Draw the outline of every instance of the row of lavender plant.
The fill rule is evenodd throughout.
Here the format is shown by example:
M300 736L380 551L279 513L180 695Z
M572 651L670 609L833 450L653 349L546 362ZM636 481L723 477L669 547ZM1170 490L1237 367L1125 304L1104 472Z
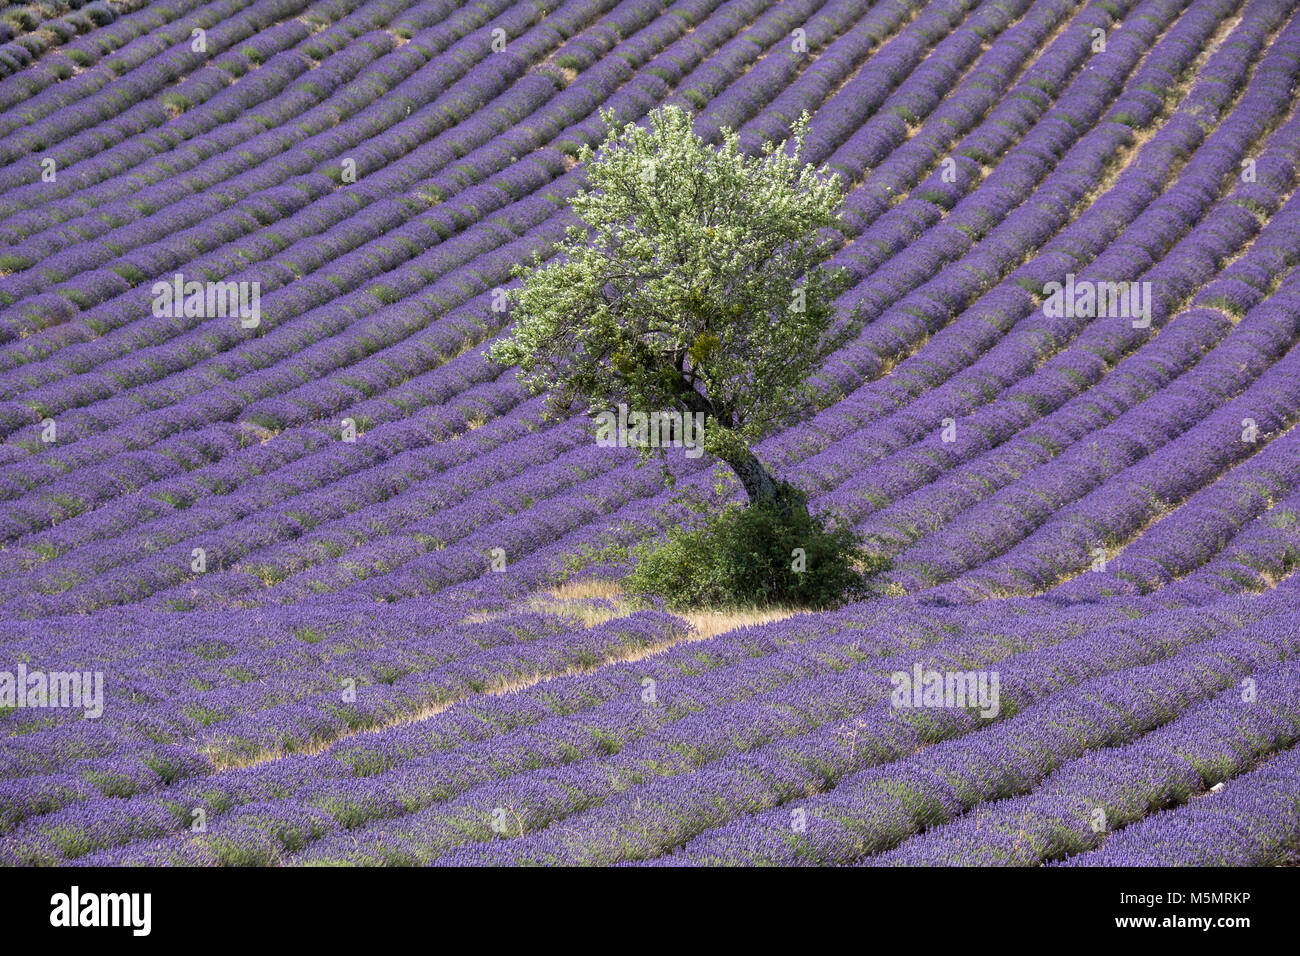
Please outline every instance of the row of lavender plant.
M687 714L664 726L644 715L645 699L631 701L630 727L585 727L570 720L550 722L533 735L514 735L489 742L484 748L461 749L435 758L411 761L371 779L312 780L303 797L313 805L328 808L341 824L355 828L371 819L388 834L401 823L386 819L470 789L450 804L417 814L412 823L450 817L454 831L471 824L478 834L491 834L492 815L471 812L493 793L516 791L537 774L563 773L570 781L567 791L571 800L582 796L588 805L655 777L695 770L695 766L799 732L806 733L829 720L857 714L868 701L880 698L882 680L869 675L904 664L899 656L783 685L752 704L746 698ZM1040 641L1057 643L1079 625L1076 619L1013 642L995 633L981 640L951 639L925 649L925 661L964 666L997 660ZM926 720L910 733L957 733L971 726L964 714L934 730ZM544 754L555 760L558 747L559 767L527 773L513 782L508 774L533 767ZM507 776L501 783L478 783L485 774ZM833 741L843 728L812 732ZM516 800L498 805L522 810ZM586 781L581 789L573 789L576 778ZM599 754L617 752L607 760ZM910 662L915 652L903 652Z
M979 559L970 557L971 549L967 547L959 547L964 539L958 536L969 533L964 531L959 523L956 528L951 529L931 542L931 546L916 558L918 564L930 565L930 559L952 554L954 550L958 552L958 556L945 558L949 563L958 562L957 567L963 567L960 563ZM979 521L981 516L993 510L1000 510L999 501L1008 498L1008 492L995 496L989 504L980 509L975 510L965 522ZM1212 167L1222 167L1224 161L1221 159L1210 168L1201 173L1207 180L1213 178L1216 182L1222 175L1222 169ZM987 556L980 543L976 541L973 554ZM1190 189L1199 188L1195 178L1191 178L1187 184ZM1063 462L1059 464L1054 463L1056 470L1061 470L1067 467ZM1221 248L1218 252L1221 257L1227 250ZM1165 277L1172 278L1169 274L1170 270L1166 270ZM1017 510L1022 503L1018 499L1016 503Z
M983 805L951 823L936 827L869 861L877 865L1037 865L1094 848L1112 833L1165 806L1180 804L1250 769L1275 751L1288 749L1300 739L1300 663L1294 660L1257 673L1173 721L1126 746L1089 754L1061 767L1029 795Z
M1143 593L1162 587L1213 559L1252 520L1288 498L1300 485L1300 434L1294 426L1264 448L1191 497L1153 525L1095 574L1081 575L1054 589L1055 593L1075 599L1085 596L1096 598Z
M515 253L521 253L527 250L515 249L514 250L508 250ZM506 257L502 257L502 261L506 261ZM372 303L375 300L371 299ZM369 296L366 297L369 298Z
M757 706L743 706L699 715L664 739L652 737L621 751L611 762L627 776L614 778L603 762L587 770L579 765L531 773L499 785L475 789L446 807L418 813L405 828L391 822L372 825L366 843L379 842L378 834L442 833L434 845L462 842L464 830L472 826L477 839L492 838L491 811L494 807L515 808L529 829L611 800L624 810L645 791L634 789L643 784L656 792L667 786L689 791L716 779L711 763L721 759L725 768L738 748L755 754L738 759L745 767L774 751L796 764L795 781L811 773L818 781L869 758L871 735L863 732L863 720L871 721L876 706L863 713L859 705L874 697L881 705L889 697L884 677L867 678L847 672L810 682L801 693L797 687ZM956 640L927 652L926 662L966 667L996 660L1015 688L1002 702L1012 712L1048 690L1030 680L1027 686L1018 681L1022 666L1033 672L1032 662L1060 652L1073 657L1073 647L1088 660L1067 682L1092 668L1122 666L1120 661L1098 653L1098 645L1114 638L1097 638L1084 650L1085 639L1007 658L1006 638L987 641ZM901 717L886 706L885 724L908 739L939 739L976 728L983 722L968 713ZM1204 618L1187 617L1181 630L1171 618L1161 622L1172 633L1181 633L1181 639L1198 639L1189 633L1203 627ZM564 788L534 807L529 795L536 793L536 782L562 780ZM914 654L874 664L871 674L912 665ZM791 706L812 718L815 730L803 718L792 724ZM655 778L688 774L678 784ZM744 785L730 799L745 801ZM715 812L734 803L722 801L714 807ZM1036 639L1026 638L1031 649Z
M1174 719L1189 706L1231 687L1258 669L1295 656L1298 646L1300 618L1290 609L1247 628L1230 631L1180 650L1163 660L1095 678L981 732L931 746L903 759L842 779L828 792L770 809L732 823L721 820L708 824L719 828L690 840L673 861L716 864L725 862L842 863L890 849L914 834L952 819L984 802L1030 791L1059 766L1094 749L1121 746ZM800 832L791 829L794 818L807 824ZM1157 641L1173 637L1161 630Z
M810 445L809 441L802 440L803 434L807 429L801 429L800 434L800 439L801 445L800 443L801 450L805 450ZM879 407L875 407L873 411L876 416L884 414L883 408ZM858 450L856 446L852 448L853 453L857 453ZM839 414L839 407L836 407L835 414ZM841 473L844 473L844 469L841 465ZM893 380L894 376L891 376L891 383ZM849 401L851 402L854 400L850 397ZM1029 311L1027 307L1025 311L1027 313ZM841 405L845 405L845 403L841 403ZM937 426L937 418L935 423ZM835 437L839 438L842 436L837 436ZM813 426L815 427L816 422ZM896 374L897 376L897 371ZM929 437L931 436L926 436Z
M60 170L76 164L75 183L67 179L10 187L0 198L0 213L5 219L3 235L12 242L42 227L29 212L44 205L54 221L61 221L126 194L123 173L132 167L141 184L152 184L165 174L181 175L232 142L242 142L254 133L255 126L237 124L239 112L254 111L271 126L288 122L294 105L301 113L331 86L321 77L302 83L304 72L324 69L331 76L331 60L346 45L354 44L388 26L401 36L404 28L394 20L413 4L407 0L350 1L344 4L316 3L296 17L261 31L239 48L216 55L162 96L162 101L182 112L157 126L153 138L136 133L109 147L89 151L84 146L92 130L55 145L46 153ZM20 161L13 170L15 180L30 176L30 168ZM96 188L76 197L78 183Z
M277 209L287 213L314 199L320 198L335 187L328 177L316 176L295 181L306 190L290 186L269 197L277 201L270 204L262 202L243 209L243 214L230 221L228 216L225 226L217 221L211 234L217 237L225 234L227 239L231 238L230 230L247 230L250 226L250 215L254 226L258 215L268 220L268 210ZM273 179L282 179L294 169L312 161L302 149L289 152L289 159L284 159L273 169L243 173L226 185L232 190L239 189L233 198L246 194L257 185L266 186L272 185ZM171 213L153 217L158 223L151 227L156 239L169 232L175 233L186 224L185 217L202 213L210 217L219 212L225 200L216 200L213 195L206 198L192 198L185 201ZM474 86L473 77L467 78L438 100L442 105L433 104L424 111L437 114L433 121L447 122L448 111L456 112L458 100L456 96L463 86L476 88L478 96L493 96L493 87L499 87L502 80L499 76L493 81L493 73L480 65L477 70L478 84ZM426 69L433 70L433 74L422 78L435 88L441 88L451 82L463 71L456 60L455 52L447 53L448 61L436 56ZM97 272L91 270L93 263L83 257L72 266L83 272L83 281L98 285L117 283L116 295L131 285L111 269L101 269ZM261 134L256 139L262 141L256 152L272 163L285 154L286 145L279 130ZM245 164L242 158L253 154L241 148L237 151L230 151L228 157L218 155L203 165L219 170L232 172ZM328 141L336 110L332 108L321 108L307 114L313 125L320 127L316 138L324 137ZM156 207L159 199L152 199L147 196L116 204L130 211L129 215L140 216ZM408 74L421 59L412 43L408 44L391 55L400 61L408 60ZM200 186L201 176L191 176L173 181L151 188L156 191L170 190L174 194L183 193L183 181L195 181L195 188ZM143 233L144 226L137 224L119 227L117 232L125 231L126 241L138 242ZM51 309L63 301L65 309L68 304L58 295L46 294L26 309L39 308L42 301ZM370 111L361 111L354 125L373 126L384 121L385 116L370 118ZM126 250L116 239L106 239L95 246L101 256L105 248L112 247L121 252ZM143 277L148 273L130 263L126 263L121 266L124 275ZM92 219L102 222L113 222L116 214L110 215L101 209ZM90 299L86 299L87 290L72 290L73 297L84 304L90 304ZM392 84L381 77L373 81L379 86L373 92L377 95ZM390 45L394 42L384 34L381 43ZM392 121L399 119L389 112L385 118ZM347 96L345 91L337 91L334 96ZM271 212L269 216L272 221L280 212ZM429 42L438 47L437 38L431 38ZM440 68L444 74L441 78L437 73ZM339 196L338 200L347 200L347 196ZM477 49L478 44L472 44L473 48ZM354 137L360 130L354 130ZM187 241L184 246L192 245Z
M972 374L965 383L959 378L950 382L950 384L964 385L964 389L951 388L949 393L940 392L941 397L947 397L947 410L960 409L961 405L984 400L991 388L996 389L1006 386L1010 372L1002 366L1007 363L1005 357L1000 365L997 361L1000 353L995 351L990 357L973 367L972 371L979 375ZM944 406L936 402L934 406L922 405L927 417L919 422L903 418L900 423L909 428L910 436L915 436L915 440L921 443L922 453L932 456L944 453L933 449L941 444L934 439L938 436L939 426L939 414L944 411ZM1003 353L1009 352L1013 362L1008 367L1013 371L1027 361L1026 354L1036 354L1027 352L1031 342L1035 348L1041 348L1044 331L1032 324L1023 331L1024 339L1017 341L1013 339L999 347ZM1005 431L1009 423L995 419L991 422L978 421L978 428L958 428L955 445L978 449L983 448L985 440L984 435L989 429L999 427ZM1130 337L1131 331L1127 334L1119 327L1121 323L1095 323L1093 328L1088 330L1114 348L1112 335L1118 337L1119 342L1136 343L1146 336ZM1093 355L1092 369L1086 366L1081 370L1071 361L1068 352L1061 364L1071 371L1083 371L1094 376L1098 375L1097 366L1097 357ZM1224 211L1225 222L1217 222L1214 227L1216 232L1225 225L1241 222L1240 210L1230 207ZM875 435L864 435L862 440L856 443L846 444L846 451L857 454L870 447L869 443L873 439L880 441ZM1024 402L1032 407L1020 412L1018 416L1023 421L1025 416L1032 414L1039 398L1031 392ZM1233 249L1233 245L1219 240L1211 248L1220 256L1225 255ZM1050 365L1042 377L1050 383L1049 375L1059 378L1064 370ZM1010 394L1019 396L1026 386L1018 384L1010 389ZM1180 274L1168 268L1164 273L1172 280ZM1235 228L1237 242L1243 241L1242 227ZM1061 384L1057 384L1053 390L1056 394L1056 402L1060 401ZM876 411L882 415L887 409L883 406L878 406ZM900 369L890 376L891 382L902 370ZM818 461L820 467L828 469L834 465L830 463L822 467ZM990 444L997 435L997 431L989 439ZM999 408L1003 419L1007 413ZM960 450L948 454L961 455ZM1090 351L1076 354L1091 355ZM1186 283L1186 278L1182 278L1180 284ZM1029 314L1029 309L1024 309L1025 314ZM1061 331L1057 329L1055 334L1060 335ZM1013 406L1018 412L1020 406ZM842 475L846 469L840 469Z
M67 80L74 64L88 63L195 6L201 0L180 0L176 3L147 4L147 0L129 0L112 6L101 2L94 2L71 14L63 3L59 18L37 22L37 14L30 10L14 11L21 15L0 26L0 41L5 44L0 91L4 94L0 101L3 108L8 109L52 84ZM68 43L70 29L74 34L88 32L96 28L93 42L78 39L69 44L69 50L41 59L51 48L48 44Z
M369 789L396 788L414 794L413 770L427 784L429 773L421 758L435 756L448 777L425 796L453 793L484 773L502 774L512 763L521 768L562 746L565 760L607 751L618 741L628 741L705 708L754 697L797 680L806 680L830 666L849 666L855 661L899 651L917 642L949 636L935 626L875 639L857 629L840 630L798 622L783 622L754 633L709 642L707 650L674 651L643 663L606 666L597 675L560 677L546 684L544 692L513 694L490 706L479 703L475 723L459 713L362 736L345 738L320 757L285 757L263 771L228 771L128 803L107 800L97 811L108 829L119 829L139 814L151 819L164 809L186 806L203 807L212 818L246 802L289 797L289 782L340 780L384 774ZM7 809L11 821L39 806L51 811L70 796L66 774L35 780ZM13 838L17 841L58 828L61 817L40 817ZM656 690L651 708L644 699L647 679ZM275 713L257 716L256 726L275 721ZM97 796L88 786L81 786L81 799ZM83 841L100 839L83 830ZM468 725L472 732L468 741L461 736Z
M213 15L240 9L210 2L205 6L202 0L167 0L162 3L151 3L145 10L134 10L97 30L93 34L70 43L64 58L53 57L31 69L0 80L5 112L13 110L16 116L3 127L5 133L49 114L53 110L100 91L117 75L135 69L162 50L181 41L190 32L182 18L192 15L194 25L214 25ZM74 77L65 77L70 64L93 66L110 55L113 69L98 70L90 69Z
M385 107L387 120L395 124L390 134L376 141L376 146L359 150L354 158L358 182L326 197L320 190L330 191L340 174L339 158L349 154L359 138L376 132L365 128L368 110L360 113L354 123L325 128L288 155L304 155L298 166L318 156L312 173L300 169L298 178L288 180L284 188L277 188L287 171L275 173L288 162L268 146L256 153L266 153L263 164L271 171L270 177L255 170L243 173L225 186L228 191L240 180L248 180L250 188L262 191L275 188L271 194L285 200L297 196L298 202L276 203L283 208L268 207L264 202L248 209L259 213L257 222L249 223L246 215L239 216L240 206L222 209L217 219L182 233L195 252L209 251L216 245L231 242L231 228L238 233L269 226L270 235L276 235L275 220L301 208L304 203L320 198L311 216L338 223L341 216L358 213L361 201L393 203L394 174L376 178L371 175L385 164L409 152L404 162L394 172L409 167L407 182L415 171L422 170L426 176L438 166L429 166L429 160L446 162L448 157L435 136L441 131L468 143L462 148L467 152L482 143L484 137L503 132L508 126L509 112L522 109L524 115L537 109L556 93L556 81L541 74L525 76L528 64L551 47L557 47L567 33L594 11L579 7L561 14L555 13L521 34L520 23L492 27L516 36L505 53L493 54L488 27L474 32L422 67L403 86L425 90L424 98L410 99L402 89L399 99L410 104L413 113L392 113L393 106ZM169 267L165 258L169 250L155 241L185 226L196 226L194 211L184 212L185 202L171 214L160 219L148 234L137 223L124 235L136 248L127 261L143 279ZM448 120L463 119L493 97L520 102L503 116L493 117L494 111L485 111L484 117L453 133ZM173 184L154 187L159 196L146 207L165 206L178 189ZM654 53L656 48L653 32L640 43L623 44L629 53ZM645 19L654 12L643 3L625 2L615 12L628 9ZM660 27L681 34L685 26L678 17L659 17ZM463 73L465 77L432 100L428 90L441 90ZM413 57L412 41L392 55ZM576 87L560 98L571 102L584 91ZM137 210L142 200L133 197L130 204L118 203L114 206ZM516 147L515 157L529 151L526 141ZM618 26L631 32L639 24L621 21ZM400 203L389 215L401 222ZM86 265L69 260L69 266L84 272ZM152 234L153 246L141 246L141 235L148 239ZM342 130L360 125L341 142ZM216 165L215 175L221 175L221 164L211 160L204 166ZM295 187L304 187L313 195L303 197ZM692 19L703 13L696 4ZM620 64L622 58L612 58L609 64ZM203 180L191 176L197 187ZM470 56L471 65L459 62ZM249 155L248 149L240 149L240 155ZM357 227L354 223L351 232L355 238ZM626 77L627 64L621 65ZM405 212L409 219L414 209ZM436 75L440 68L446 75Z
M1248 524L1227 543L1215 558L1185 577L1155 593L1177 603L1198 592L1220 594L1262 590L1275 586L1277 582L1287 577L1300 563L1300 491L1296 491L1277 503Z
M852 516L870 515L862 526L882 547L899 549L939 526L943 519L1051 457L1127 409L1158 392L1219 344L1234 328L1233 317L1208 307L1210 285L1197 292L1189 308L1166 320L1160 309L1151 320L1161 333L1155 337L1124 322L1097 322L1084 329L1075 341L972 415L954 418L954 441L934 443L932 431L920 442L859 471L824 498L828 504ZM1249 188L1250 201L1270 217L1241 254L1238 244L1249 231L1252 217L1244 217L1238 203L1245 202L1245 186L1218 205L1170 251L1168 268L1156 267L1148 276L1174 275L1175 287L1186 286L1190 278L1176 266L1187 259L1204 270L1240 252L1227 271L1241 271L1260 263L1295 266L1293 234L1300 207L1292 198L1279 214L1278 207L1295 182L1294 134L1300 127L1300 118L1276 131L1258 158L1263 189ZM1239 300L1246 311L1264 298L1256 289L1252 298Z
M1037 590L1055 583L1065 574L1089 568L1096 549L1131 536L1168 506L1179 502L1255 451L1260 438L1269 439L1294 426L1300 402L1300 389L1297 385L1300 355L1292 351L1243 393L1177 439L1130 466L1048 522L1007 553L964 576L956 585L961 590L1009 593ZM1296 297L1294 289L1270 299L1281 314L1294 313ZM1243 431L1254 434L1255 440L1242 440ZM1255 422L1258 433L1252 433L1250 422Z
M1111 836L1100 848L1068 860L1063 865L1090 866L1268 866L1293 861L1300 834L1300 748L1293 748L1270 759L1216 793L1181 808L1152 816Z
M68 265L90 269L112 258L113 247L134 248L159 237L162 226L171 225L174 231L196 223L194 216L203 211L204 199L185 201L185 197L221 184L227 201L240 199L254 189L268 189L288 179L291 173L317 168L311 157L334 146L352 147L402 121L409 125L419 112L432 119L438 99L447 104L446 94L457 87L470 104L489 101L504 85L523 74L525 68L508 53L495 65L496 83L489 81L493 52L485 34L466 30L472 20L451 31L447 25L435 25L427 38L419 34L400 47L389 37L391 67L406 60L409 77L394 87L392 79L364 100L357 96L351 116L331 135L312 113L282 133L265 132L242 144L246 160L233 178L220 159L204 161L182 182L143 187L133 213L125 202L108 203L114 214L92 226L88 220L80 229L91 238L100 238L101 249L88 246ZM27 259L44 251L52 255L53 277L61 277L59 262L87 243L71 230L78 220L68 220L23 239L12 255ZM556 40L539 25L543 9L504 8L499 27L533 53L545 53ZM544 8L572 32L602 8L592 4L564 4L551 1ZM13 298L28 297L44 286L9 277L5 289ZM373 97L381 92L400 100L400 113L387 113ZM438 85L415 94L414 78ZM171 216L159 217L156 212L174 205ZM462 82L471 76L479 80L476 88ZM54 246L41 241L44 233L50 233ZM269 148L278 139L279 156ZM373 73L382 74L382 60ZM128 221L134 228L122 233Z
M34 51L29 48L31 37L6 45L0 68L8 86L40 89L44 82L75 80L72 65L90 48L98 46L101 53L122 47L118 55L109 61L108 75L86 77L83 83L59 83L43 96L33 96L38 102L24 114L35 119L40 116L39 107L98 92L117 70L150 58L188 33L186 23L176 21L177 14L186 10L195 23L205 27L217 26L223 18L231 18L237 21L237 28L248 30L251 25L239 11L251 5L251 0L209 4L200 7L192 0L182 0L174 6L163 5L148 18L128 17L114 23L101 12L95 20L108 19L107 29L98 32L94 44L76 44L70 51L77 59L66 58L47 63L46 71L35 71L29 80L25 71L19 76L14 75L19 68L34 63ZM49 24L52 31L63 33L56 25L59 21ZM72 89L62 90L66 84Z
M428 154L445 162L450 154L444 141L454 139L460 149L468 149L524 120L558 92L554 81L543 75L524 76L522 65L509 70L490 58L431 104L400 121L390 135L394 146L384 148L390 136L370 140L376 144L358 150L354 162L358 185L335 190L338 166L322 167L279 186L272 185L253 193L247 202L217 207L205 196L208 218L200 224L187 223L181 208L196 205L188 200L152 217L159 220L152 233L169 236L171 244L149 240L149 233L139 223L129 227L135 244L109 243L118 253L117 265L87 263L71 252L67 270L55 264L62 254L54 256L41 271L40 285L63 277L71 280L40 294L66 296L83 309L158 277L183 264L194 271L215 273L213 260L241 266L231 255L204 258L200 255L225 242L225 249L250 245L241 238L255 232L264 249L266 239L300 238L275 221L309 206L306 218L317 223L334 222L328 236L332 248L361 238L392 243L394 238L383 233L403 223L403 198L408 218L428 203L387 194L394 177L372 178L373 167L396 161L409 168L416 157ZM476 101L464 89L482 98L483 119L451 129L448 122L467 119ZM282 286L285 276L273 272L259 280L271 291ZM134 195L125 205L134 210L155 204ZM368 221L354 216L365 202L371 203ZM543 39L525 35L519 42L541 47ZM300 241L280 254L285 259L302 249ZM569 100L582 91L574 87L558 99ZM113 217L100 209L93 218L100 221ZM338 216L350 212L355 220L346 224ZM546 32L565 28L563 18ZM418 153L410 153L412 143L422 143ZM246 282L253 275L246 269L240 275ZM496 94L492 109L486 109L488 99ZM214 162L220 168L230 160Z
M1025 380L1014 388L1015 398L1002 398L969 419L957 419L957 440L949 444L928 443L887 459L842 486L831 499L847 514L860 514L868 507L875 507L861 527L884 549L897 550L940 526L943 519L1045 462L1139 402L1147 400L1202 359L1205 352L1218 347L1234 328L1231 317L1206 307L1195 307L1177 314L1155 337L1129 356L1117 347L1128 335L1118 324L1106 322L1108 335L1086 332L1084 340L1095 350L1091 357L1077 344L1044 365L1043 374ZM1295 248L1290 236L1297 211L1293 200L1285 213L1272 219L1246 250L1244 259L1266 261ZM1216 223L1220 211L1231 217L1232 212L1221 206L1206 219L1206 227ZM1033 422L1035 413L1055 406L1057 410ZM1010 434L996 449L986 449L997 438ZM907 493L928 476L932 483Z
M813 618L804 617L722 635L701 646L679 647L643 663L605 666L596 674L557 677L541 686L487 702L467 702L433 720L333 747L329 758L284 758L270 774L307 771L334 777L343 765L364 776L392 766L397 752L408 760L532 724L549 716L572 717L597 706L641 695L646 677L664 688L664 709L653 716L679 715L715 698L718 686L739 695L748 681L768 672L778 683L802 674L807 653L823 663L845 657L860 660L948 638L957 625L978 632L1011 611L1004 607L995 614L940 612L921 622L901 608L866 607ZM191 676L227 684L238 671L251 678L293 674L309 650L327 660L346 653L362 636L360 621L381 628L384 651L388 640L415 641L431 626L421 613L403 605L378 615L356 613L346 618L305 607L277 617L275 629L248 636L227 631L221 640L197 640L193 635L215 633L215 621L199 614L151 621L134 612L115 640L101 614L96 623L94 645L104 649L94 664L133 676L129 683L138 684L137 667L172 657L178 675ZM77 781L78 762L69 760L68 743L95 748L94 757L111 756L103 734L73 720L49 731L29 728L20 746L6 754L5 778L25 777L21 787L6 791L4 819L10 822L95 793L90 781ZM233 738L237 732L221 726L211 733L189 718L169 726L155 709L179 689L157 681L138 713L114 706L107 724L137 729L144 722L155 739ZM41 634L13 647L43 663L87 646L87 624L71 622L54 646ZM500 620L458 630L486 647L496 632L528 629L540 638L560 632L512 614ZM1076 615L1062 614L1044 632L1060 635L1077 626ZM309 649L288 638L311 636ZM1095 624L1101 619L1091 609L1081 617ZM265 717L255 714L247 723L262 727ZM203 668L203 659L219 662ZM703 679L699 689L690 678Z
M1171 630L1168 626L1168 621L1163 621L1158 625L1158 629L1157 633L1167 634ZM427 786L429 783L429 778L425 775L421 775L421 786ZM745 678L741 678L738 686L742 688L748 686L748 680ZM968 646L970 642L962 640L964 641L953 642L960 646L964 645ZM513 747L506 748L512 753L518 753L518 748L512 746ZM475 761L471 761L469 766L474 767L478 765ZM970 658L964 659L965 663L970 663ZM456 755L462 758L469 756L464 754L460 755ZM1194 621L1200 615L1198 615L1192 617ZM1071 629L1077 625L1071 624L1070 627ZM413 789L420 790L419 785ZM120 810L126 810L126 807L121 807ZM363 760L361 765L365 765L365 761ZM133 808L130 813L134 814ZM120 812L117 818L120 819ZM388 781L384 783L387 785ZM380 788L382 791L383 787Z

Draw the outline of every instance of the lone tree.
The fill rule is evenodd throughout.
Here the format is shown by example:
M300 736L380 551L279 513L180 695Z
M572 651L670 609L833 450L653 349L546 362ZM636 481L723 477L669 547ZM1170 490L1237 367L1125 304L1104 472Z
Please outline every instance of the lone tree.
M704 449L733 469L752 503L775 504L782 491L749 445L810 407L809 374L842 342L848 329L833 334L834 298L849 282L845 271L820 268L834 246L822 229L835 224L844 193L838 180L800 160L808 119L805 113L792 128L793 150L770 143L758 157L741 152L736 132L723 129L721 147L714 148L694 133L690 113L671 106L650 113L648 128L630 124L614 130L595 156L588 145L579 156L587 164L588 186L571 204L587 228L572 226L554 262L517 268L525 282L511 293L514 333L490 349L493 360L521 368L524 383L535 392L549 391L557 411L585 403L591 413L621 402L634 409L704 414ZM613 114L601 114L613 129Z

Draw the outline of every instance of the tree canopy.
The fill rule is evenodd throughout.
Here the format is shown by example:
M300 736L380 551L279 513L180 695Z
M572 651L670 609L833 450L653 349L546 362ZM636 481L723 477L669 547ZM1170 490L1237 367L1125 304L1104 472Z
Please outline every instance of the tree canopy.
M821 267L835 245L831 234L844 194L840 181L800 159L809 118L799 118L787 143L767 145L759 156L744 153L734 130L724 130L716 148L695 134L690 113L670 105L649 114L647 125L614 126L612 114L603 115L613 131L597 152L586 146L580 156L589 180L571 205L584 226L572 226L553 261L518 268L524 282L510 292L514 331L490 350L496 362L518 366L529 389L549 392L554 408L568 410L581 403L594 413L621 402L635 409L702 413L706 422L704 448L734 469L752 501L772 497L777 487L748 446L810 406L810 375L842 341L844 333L833 334L834 298L849 283L846 272Z

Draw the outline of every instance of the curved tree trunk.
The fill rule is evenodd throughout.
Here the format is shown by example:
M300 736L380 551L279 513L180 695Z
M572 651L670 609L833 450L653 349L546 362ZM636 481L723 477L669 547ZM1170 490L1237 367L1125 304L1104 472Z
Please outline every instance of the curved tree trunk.
M778 486L760 460L747 448L739 447L731 450L723 460L737 475L748 496L750 504L762 502L775 502L778 496Z
M782 510L789 511L791 502L781 500L780 488L757 456L737 437L722 443L710 449L715 456L727 464L738 477L748 497L750 505L761 503L779 503ZM730 423L730 416L723 414L704 396L690 388L683 387L678 397L687 412L702 413L708 421Z

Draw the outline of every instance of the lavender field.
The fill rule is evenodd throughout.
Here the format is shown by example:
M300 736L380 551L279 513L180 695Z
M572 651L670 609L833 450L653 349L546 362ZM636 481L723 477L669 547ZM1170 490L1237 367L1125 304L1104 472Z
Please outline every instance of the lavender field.
M1300 863L1300 347L1300 4L1292 0L329 0L48 0L0 6L0 864L24 865L1271 865ZM863 321L815 376L817 409L754 447L774 474L849 521L888 568L869 581L869 596L832 610L679 612L635 603L620 587L629 549L682 521L677 495L691 489L717 505L743 496L707 456L667 455L674 489L632 449L598 445L586 413L557 418L485 350L511 332L512 266L556 254L587 176L579 151L666 104L686 108L709 143L730 127L753 156L810 114L805 158L841 181L846 194L830 263L853 276L837 305ZM214 317L211 300L190 309L189 282L254 291ZM952 674L979 684L978 700L951 701Z

